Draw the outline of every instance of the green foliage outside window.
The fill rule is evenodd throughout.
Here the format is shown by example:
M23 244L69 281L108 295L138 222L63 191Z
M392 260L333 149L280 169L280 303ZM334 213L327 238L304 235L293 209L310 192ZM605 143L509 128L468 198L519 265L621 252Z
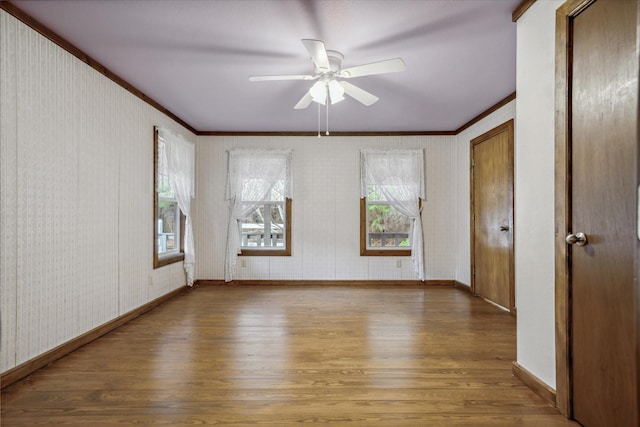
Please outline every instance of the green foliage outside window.
M409 218L400 213L390 204L388 204L386 199L382 193L373 186L369 186L367 200L367 224L369 233L409 233L411 227ZM410 247L409 239L408 237L397 243L390 242L390 246ZM378 245L387 246L382 240Z

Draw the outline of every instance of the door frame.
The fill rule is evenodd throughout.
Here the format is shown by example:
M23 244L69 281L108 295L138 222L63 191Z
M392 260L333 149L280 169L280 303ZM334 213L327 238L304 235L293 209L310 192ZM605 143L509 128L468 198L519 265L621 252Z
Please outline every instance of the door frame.
M572 225L571 198L571 145L572 131L571 127L572 43L572 32L573 18L597 0L568 0L556 10L555 61L555 229L554 235L555 257L555 335L556 361L556 408L568 418L573 418L572 364L571 343L571 323L572 319L571 306L570 266L571 258L565 238ZM640 355L640 294L636 285L636 354ZM640 6L638 12L638 25L640 25ZM636 273L640 267L636 259ZM638 407L640 407L640 393L638 393ZM640 369L640 360L636 359L636 363ZM640 377L639 369L636 374Z
M516 314L515 299L515 288L514 235L515 231L514 226L515 221L514 201L515 197L514 188L514 119L510 119L470 141L470 165L469 163L470 186L470 287L472 294L477 296L475 278L475 209L474 174L475 159L474 158L474 147L479 144L497 135L506 131L508 136L508 143L509 173L511 177L510 190L512 198L510 225L511 226L509 256L510 271L509 278L509 307L505 307L514 315Z
M555 222L554 244L555 248L555 309L556 387L556 408L568 418L572 418L571 362L570 345L571 299L569 283L569 254L565 237L571 226L570 145L571 132L570 119L571 92L570 94L571 44L570 36L573 17L596 0L569 0L556 10L555 107L555 202L554 210Z

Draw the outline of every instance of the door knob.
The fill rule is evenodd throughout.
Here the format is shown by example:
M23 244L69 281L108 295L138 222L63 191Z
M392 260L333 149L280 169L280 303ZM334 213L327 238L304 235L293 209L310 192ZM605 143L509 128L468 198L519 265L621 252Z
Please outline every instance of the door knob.
M500 231L509 231L509 226L503 225L501 226L500 227Z
M575 234L575 235L571 233L567 235L565 239L568 244L575 244L579 246L583 246L587 244L587 237L584 233L580 232L579 232Z

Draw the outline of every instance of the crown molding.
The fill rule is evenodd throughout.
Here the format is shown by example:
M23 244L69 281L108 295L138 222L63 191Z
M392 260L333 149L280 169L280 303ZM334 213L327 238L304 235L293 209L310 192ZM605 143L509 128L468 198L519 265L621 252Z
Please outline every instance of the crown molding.
M518 19L534 4L536 0L522 0L518 6L516 7L512 13L512 22L517 22Z

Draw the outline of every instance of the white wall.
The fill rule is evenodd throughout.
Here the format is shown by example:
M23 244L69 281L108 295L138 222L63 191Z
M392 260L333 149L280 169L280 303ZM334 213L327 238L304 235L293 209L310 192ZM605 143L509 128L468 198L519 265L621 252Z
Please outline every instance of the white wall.
M516 304L518 308L517 337L517 361L522 366L551 387L555 388L555 376L554 253L554 126L555 10L562 4L562 0L537 1L517 22L517 112L515 156L515 242Z
M426 200L423 206L423 219L425 239L426 279L454 279L456 268L456 200L455 195L457 178L455 136L357 137L258 137L226 136L222 137L198 137L197 160L196 198L193 209L198 279L223 279L224 250L228 217L228 204L224 199L224 188L226 177L226 150L232 147L292 148L294 194L292 206L292 244L293 252L291 257L245 257L246 267L237 266L235 279L356 280L417 280L410 257L363 257L359 255L359 197L360 149L365 147L408 148L424 148L426 160ZM397 259L401 260L401 268L396 267Z
M515 118L516 101L512 101L463 131L457 135L457 155L456 159L457 179L457 185L455 190L456 200L456 227L458 231L456 243L456 280L470 287L470 260L471 256L470 249L470 144L471 140L508 121ZM515 145L519 144L516 137Z
M162 125L195 140L194 136L159 112L4 12L0 11L0 312L2 329L0 348L0 373L5 371L184 284L182 263L152 270L153 125Z

